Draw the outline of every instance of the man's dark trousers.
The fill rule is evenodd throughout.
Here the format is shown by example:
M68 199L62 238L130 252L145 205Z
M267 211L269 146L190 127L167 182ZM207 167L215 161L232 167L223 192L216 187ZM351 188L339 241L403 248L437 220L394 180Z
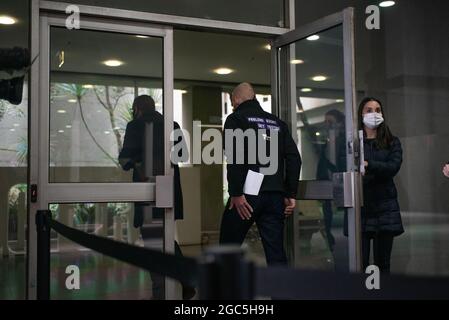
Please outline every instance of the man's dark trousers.
M248 231L255 221L261 237L268 265L287 265L287 260L283 244L284 222L285 219L284 212L285 207L284 202L284 195L280 192L263 192L257 196L245 195L247 201L253 209L253 212L250 220L242 220L235 207L229 210L230 200L227 204L222 219L220 234L220 244L233 244L242 245Z

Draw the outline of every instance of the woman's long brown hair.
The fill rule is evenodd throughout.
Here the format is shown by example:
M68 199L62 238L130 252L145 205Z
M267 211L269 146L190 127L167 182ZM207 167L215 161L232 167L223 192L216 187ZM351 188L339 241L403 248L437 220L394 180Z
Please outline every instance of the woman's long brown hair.
M359 128L363 130L366 138L366 133L364 128L363 119L363 111L364 107L368 102L373 101L377 102L380 105L383 117L384 117L384 121L377 129L376 146L380 149L388 149L393 141L393 136L386 122L385 115L382 104L379 100L373 97L366 97L360 102L358 110Z

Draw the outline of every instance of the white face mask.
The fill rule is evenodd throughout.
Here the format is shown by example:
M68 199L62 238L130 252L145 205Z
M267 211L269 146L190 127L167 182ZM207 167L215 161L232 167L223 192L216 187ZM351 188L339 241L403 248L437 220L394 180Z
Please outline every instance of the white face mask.
M363 122L366 127L370 129L375 129L379 127L384 121L384 119L381 113L378 113L374 112L372 113L368 113L363 116Z

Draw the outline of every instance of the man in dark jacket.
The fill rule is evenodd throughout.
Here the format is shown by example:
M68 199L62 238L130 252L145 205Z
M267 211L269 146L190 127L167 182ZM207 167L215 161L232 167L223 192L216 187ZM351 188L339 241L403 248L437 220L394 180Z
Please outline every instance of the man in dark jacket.
M134 100L133 105L133 115L134 119L127 124L123 146L119 156L119 160L123 169L127 171L133 168L133 182L154 182L157 175L164 175L164 116L155 110L155 102L149 95L141 95ZM163 239L163 227L164 209L151 207L147 204L143 203L135 203L134 226L140 229L145 246L154 247L150 243L157 239ZM175 163L174 168L174 207L175 219L183 219L183 203L179 167ZM164 295L164 278L158 274L152 273L153 293L153 299L163 299ZM145 215L146 211L154 219L163 222L155 229L155 223L145 224ZM195 293L193 288L187 286L183 286L183 298L191 298ZM175 240L175 254L182 255L181 251L177 242ZM185 143L185 141L181 136L174 144ZM180 129L179 125L175 121L174 126L175 129ZM186 148L181 148L181 150L186 150ZM182 154L179 158L184 158Z
M233 90L232 99L234 111L227 119L225 123L225 153L227 157L227 175L230 197L223 214L220 233L220 244L242 244L250 227L256 222L262 241L265 252L267 263L271 265L287 265L287 260L283 244L284 217L292 214L295 207L297 190L301 164L301 159L296 145L289 132L286 124L275 116L264 111L256 99L254 91L250 84L242 83ZM267 165L261 163L260 158L252 164L248 152L250 141L246 140L240 150L234 138L228 142L227 130L236 133L237 129L253 131L257 137L261 129L263 133L264 141L257 140L255 149L259 150L265 144L265 148L271 150L270 144L277 143L276 155L270 154L270 158L278 161L274 174L265 174L258 195L244 194L245 181L249 170L259 173L263 172ZM244 156L243 164L237 161L237 156L240 152ZM274 141L274 136L279 141Z

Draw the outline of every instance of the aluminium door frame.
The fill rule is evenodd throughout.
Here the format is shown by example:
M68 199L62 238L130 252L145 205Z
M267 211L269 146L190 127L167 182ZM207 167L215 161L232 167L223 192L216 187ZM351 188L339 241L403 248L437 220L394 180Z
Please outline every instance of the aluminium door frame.
M108 202L122 202L155 201L156 183L49 183L49 111L50 41L49 36L51 27L65 27L65 16L52 16L38 9L32 8L39 11L39 23L33 20L32 53L34 57L39 53L39 58L33 66L31 73L31 81L30 140L30 185L37 185L38 195L36 203L30 202L29 229L29 237L28 256L27 281L27 298L36 299L36 245L35 241L36 229L34 221L34 215L38 210L47 209L49 203ZM102 21L92 18L83 18L81 24L82 30L104 31L129 34L137 34L163 38L163 90L165 135L169 138L173 125L173 29L169 26L142 25L142 23L115 21ZM173 208L165 209L164 238L164 248L166 252L174 252L174 213ZM173 171L170 160L171 142L167 138L164 145L165 165L165 176L173 176ZM170 279L166 279L166 298L171 299L176 298L180 291L175 289L176 283Z
M84 5L78 5L81 16L98 17L117 20L126 20L128 24L135 22L141 22L153 24L159 24L169 26L170 31L166 36L171 38L168 52L164 52L164 64L171 60L169 71L173 77L173 27L179 26L186 27L196 30L207 30L234 33L243 35L247 34L270 38L283 34L293 29L295 25L295 0L283 0L284 10L284 20L289 27L275 27L208 19L152 13ZM29 152L28 157L28 186L38 183L40 175L38 159L39 155L39 115L38 111L40 99L40 62L38 58L33 64L30 71L28 133ZM66 14L66 8L70 3L40 0L30 0L30 48L32 58L40 55L40 12L46 12ZM36 241L28 241L27 251L26 292L26 299L36 299ZM34 239L36 234L35 213L40 207L38 202L30 202L31 197L27 197L28 201L28 213L27 217L28 233L28 239ZM164 92L173 95L173 80L168 87L164 87ZM173 100L164 95L164 105L173 104ZM147 184L147 190L142 192L152 192L154 185ZM104 190L104 195L108 195L115 190ZM72 200L78 196L69 194ZM63 202L64 198L59 197L60 202ZM105 183L97 186L105 187ZM170 128L166 125L166 132ZM137 198L141 199L142 193ZM64 187L63 183L58 187ZM164 50L166 45L164 40ZM128 185L132 188L136 187Z
M296 127L296 67L289 62L295 55L294 43L309 36L340 25L343 25L344 69L345 105L346 121L346 132L347 144L346 148L347 166L347 171L353 173L351 181L350 196L354 201L354 207L346 209L348 213L349 271L358 273L362 268L361 239L361 220L362 188L361 177L358 164L357 147L359 142L358 133L355 81L355 54L354 31L354 8L347 8L342 11L325 17L290 31L276 38L272 44L272 95L273 110L287 122L291 130ZM290 255L294 258L299 243L297 214L295 214L290 229L290 237L293 241ZM288 45L287 50L279 49ZM297 137L293 135L296 142ZM281 69L283 77L281 78Z

